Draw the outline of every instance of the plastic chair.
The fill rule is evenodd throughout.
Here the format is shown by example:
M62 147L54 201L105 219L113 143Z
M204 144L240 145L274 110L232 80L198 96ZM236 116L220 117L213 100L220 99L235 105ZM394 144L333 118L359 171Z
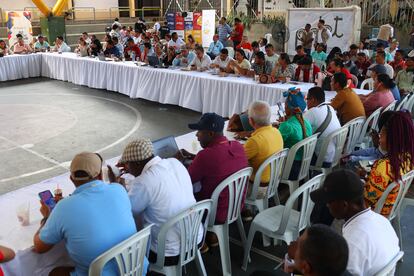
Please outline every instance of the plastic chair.
M408 100L409 102L410 97L409 96L411 95L408 95L402 99L398 104L395 109L395 111L399 111L404 108L407 104Z
M368 90L373 90L373 88L374 80L371 78L367 78L369 79L365 79L361 84L360 89L365 89L365 86L368 85Z
M353 85L354 83L354 87L358 87L358 83L359 81L357 77L358 76L356 76L352 74L351 73L352 81Z
M219 242L220 252L223 274L225 276L231 275L231 264L229 240L229 225L237 220L237 223L242 241L243 247L246 241L246 237L240 213L242 207L242 203L245 197L249 178L253 170L250 166L237 172L222 181L219 186L217 186L212 195L213 204L211 210L209 222L207 231L214 232L217 236ZM214 225L215 221L219 196L224 189L228 189L229 194L229 198L226 221L222 224Z
M373 276L393 276L397 265L398 261L401 260L404 254L404 252L403 251L399 251L395 257L384 267L378 272Z
M372 142L370 138L370 130L373 129L377 129L378 120L381 114L382 107L381 109L381 107L376 110L366 119L364 125L363 123L362 129L360 135L356 144L357 147L361 147L363 148L368 147L370 146Z
M295 144L289 151L289 152L283 173L280 183L286 184L289 186L289 190L291 195L298 187L300 181L308 177L309 169L312 159L314 152L316 146L318 133L317 133ZM294 180L289 180L289 177L296 154L296 153L303 148L303 155L301 160L301 164L300 171L297 178Z
M313 178L297 189L291 194L285 205L279 205L265 210L257 215L253 220L249 230L248 239L245 248L242 269L246 271L249 259L249 255L255 233L260 232L267 236L268 236L277 240L283 240L288 244L299 237L299 233L303 230L310 224L309 220L314 204L310 198L310 192L318 188L324 178L325 175L321 174ZM300 196L302 196L301 210L297 211L293 209L294 203L299 200Z
M151 231L152 224L108 250L96 258L90 265L88 276L100 276L104 267L110 260L115 259L121 276L140 276L143 274L144 264L144 257L147 250L147 246Z
M315 164L310 166L310 171L317 171L322 173L327 174L333 170L331 169L335 167L339 164L345 144L348 132L348 127L342 127L337 130L333 131L331 134L324 138L323 138L320 152L318 153L317 160ZM323 167L323 163L328 150L329 144L334 142L335 146L335 154L330 167L326 168Z
M348 127L348 135L345 147L343 154L343 156L346 156L352 153L359 139L362 129L363 126L365 122L365 117L361 116L354 119L345 124L344 127Z
M382 113L386 112L387 111L394 110L396 105L397 101L394 101L387 106L383 108Z
M234 58L234 51L233 47L226 47L224 48L228 50L228 56L232 58Z
M412 92L405 97L409 99L407 101L403 108L404 109L405 109L411 112L413 111L414 103L414 93Z
M397 197L389 215L388 214L388 219L392 224L396 232L400 242L400 248L402 249L403 247L401 230L400 223L401 212L404 199L413 181L414 177L414 169L408 173L402 176L401 181L391 183L385 190L380 198L377 202L374 211L380 214L383 207L390 192L399 184L400 189L399 189Z
M157 261L155 264L151 264L150 270L170 276L182 276L182 267L194 260L196 261L198 271L200 275L207 275L198 245L199 230L201 226L202 220L205 214L210 212L212 204L212 200L204 200L193 205L175 216L162 225L157 238L158 243L157 248ZM180 252L178 264L174 266L165 266L165 244L168 232L177 226L180 230ZM204 227L203 241L206 232ZM205 227L208 223L208 218L205 223Z

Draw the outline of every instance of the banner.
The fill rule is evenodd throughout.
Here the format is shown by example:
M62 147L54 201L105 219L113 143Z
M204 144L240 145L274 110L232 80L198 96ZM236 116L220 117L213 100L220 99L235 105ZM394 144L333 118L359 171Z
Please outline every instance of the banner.
M359 42L361 27L361 9L356 6L350 6L352 7L327 9L319 8L298 8L288 10L288 27L290 34L290 38L287 44L288 54L294 55L296 46L302 44L299 40L304 30L305 25L308 23L311 25L316 37L318 19L324 19L326 27L331 31L332 37L327 41L328 52L334 47L338 47L343 50L348 49L351 44Z
M213 38L215 31L215 10L203 10L202 13L202 46L205 47L209 47L212 41L213 43Z
M188 42L188 39L187 39L190 34L191 34L196 42L196 43L201 44L202 44L202 34L201 30L187 30L185 31L185 35L186 37L185 42Z
M193 15L193 30L200 30L201 32L202 28L202 13L200 12L194 12Z
M184 19L180 12L177 12L175 16L175 30L184 30Z
M6 21L9 43L10 46L14 45L17 41L16 35L21 34L24 40L27 44L31 43L33 39L32 35L31 12L27 11L12 11L7 13Z
M176 26L175 28L175 13L172 13L170 12L166 14L166 18L167 24L170 30L175 30Z
M184 19L184 27L186 31L191 30L193 30L193 12L188 12L186 17Z

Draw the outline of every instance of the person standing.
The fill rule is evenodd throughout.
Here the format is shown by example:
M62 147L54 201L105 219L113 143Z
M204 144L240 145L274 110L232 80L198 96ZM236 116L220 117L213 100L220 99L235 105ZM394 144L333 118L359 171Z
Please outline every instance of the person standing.
M239 18L235 18L234 21L234 26L231 35L231 40L232 38L234 50L236 50L237 46L241 43L243 37L244 27L242 22Z
M316 38L314 41L315 50L318 44L322 44L324 47L326 53L327 48L327 44L328 40L332 37L332 35L328 28L326 28L324 19L320 19L317 26L318 28L317 35L316 33Z
M159 30L160 34L160 39L165 39L165 36L168 34L170 34L170 29L168 25L168 23L169 22L165 21L163 26L161 26Z
M226 47L228 39L232 32L231 27L227 24L226 19L227 18L223 17L219 20L219 26L218 24L217 30L219 38L219 41Z
M304 32L303 32L301 37L300 40L306 54L309 55L311 54L312 43L314 40L315 36L313 31L311 31L311 26L310 24L306 24Z

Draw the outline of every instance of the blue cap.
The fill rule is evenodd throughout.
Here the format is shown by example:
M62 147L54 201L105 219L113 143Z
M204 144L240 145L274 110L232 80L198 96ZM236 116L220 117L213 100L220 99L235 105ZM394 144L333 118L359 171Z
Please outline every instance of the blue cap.
M376 64L378 65L372 66L374 67L367 69L374 72L379 75L380 74L387 74L387 70L385 66L380 64Z
M293 87L288 89L288 91L283 92L283 97L287 97L286 102L290 110L292 110L295 114L298 113L303 113L306 108L306 103L303 95L299 88L297 90L296 87Z
M201 117L198 123L193 124L189 124L188 127L193 130L202 130L218 132L222 132L224 128L224 122L225 122L223 117L215 113L206 113L201 116Z

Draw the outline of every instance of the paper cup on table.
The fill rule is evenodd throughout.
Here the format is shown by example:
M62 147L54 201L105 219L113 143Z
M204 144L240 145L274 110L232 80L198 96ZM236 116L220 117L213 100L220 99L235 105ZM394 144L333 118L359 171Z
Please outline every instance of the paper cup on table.
M30 225L30 203L28 202L26 203L24 203L18 206L16 212L18 220L22 226L26 226Z

